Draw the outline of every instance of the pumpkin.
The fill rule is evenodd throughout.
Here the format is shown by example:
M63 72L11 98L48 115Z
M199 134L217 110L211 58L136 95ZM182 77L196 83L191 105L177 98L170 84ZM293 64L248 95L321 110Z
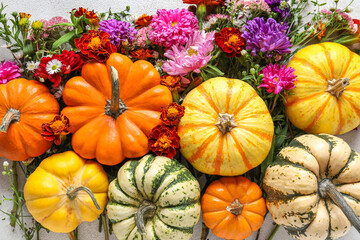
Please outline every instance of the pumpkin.
M185 98L182 105L185 107L185 115L181 118L178 129L178 133L180 137L181 154L198 170L207 174L230 176L240 175L257 166L265 159L271 147L274 129L272 119L264 102L250 85L240 80L219 77L208 80L191 91Z
M105 64L99 63L88 63L83 66L81 76L74 77L66 83L63 94L63 99L67 106L61 112L70 119L71 126L69 130L72 134L72 148L81 156L88 159L96 158L101 163L107 165L115 165L127 158L141 157L149 151L147 137L153 128L161 122L159 118L162 107L166 107L172 100L171 92L167 87L160 85L160 75L150 62L140 60L133 63L128 57L114 52L109 58Z
M352 130L360 124L360 70L358 66L360 65L360 57L341 44L333 43L321 43L308 46L297 52L287 66L294 68L297 76L296 87L292 89L285 104L286 108L286 113L291 122L297 127L309 133L343 134Z
M307 239L315 240L336 239L346 234L352 223L360 232L360 222L357 217L360 213L360 157L358 153L351 150L348 144L341 139L327 134L314 135L308 134L295 138L287 147L282 149L272 164L267 168L262 186L266 192L266 204L275 222L280 225L284 226L290 235L297 239Z
M37 81L19 78L11 81L6 84L0 84L0 157L4 157L11 160L18 161L23 161L29 158L41 155L51 147L52 143L44 139L41 134L41 127L43 123L50 122L59 112L59 106L57 101L54 97L44 85Z
M227 239L241 240L249 237L252 233L260 228L264 220L264 216L266 212L265 200L262 196L262 192L259 186L255 183L242 176L238 176L236 177L224 177L211 183L202 198L201 205L203 214L202 217L205 224L216 236Z
M108 194L109 200L107 207L107 214L112 224L113 231L119 240L141 239L146 240L158 239L161 240L176 240L191 239L193 228L199 220L201 208L200 205L200 189L198 181L193 177L188 169L178 162L165 157L160 156L146 155L142 159L129 161L124 164L120 169L118 173L117 178L110 183Z
M91 160L85 160L72 151L55 154L43 160L36 170L30 175L24 187L24 195L27 207L33 218L45 227L54 232L68 233L74 230L81 222L88 221L94 221L104 210L107 200L107 193L109 181L105 172L100 164Z

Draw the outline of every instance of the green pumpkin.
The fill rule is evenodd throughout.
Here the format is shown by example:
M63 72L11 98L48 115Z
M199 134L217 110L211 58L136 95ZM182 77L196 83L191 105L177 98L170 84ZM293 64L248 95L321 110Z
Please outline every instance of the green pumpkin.
M296 138L278 154L275 161L267 168L262 186L266 192L266 201L267 207L276 223L283 226L293 238L304 240L325 240L336 239L346 234L352 225L360 232L360 222L357 216L360 216L360 155L351 149L347 143L340 138L326 134L315 135L307 134Z
M141 159L129 161L120 168L117 178L110 183L108 192L109 200L107 207L107 213L109 218L113 225L113 231L119 240L138 239L149 240L156 239L171 240L190 239L193 232L193 228L200 219L200 187L198 182L192 175L188 169L178 162L165 157L147 155Z

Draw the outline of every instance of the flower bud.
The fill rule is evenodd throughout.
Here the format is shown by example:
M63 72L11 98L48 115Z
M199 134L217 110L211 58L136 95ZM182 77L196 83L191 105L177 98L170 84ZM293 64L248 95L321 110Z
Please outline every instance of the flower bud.
M9 164L6 160L5 162L4 160L3 165L4 168L9 166Z
M242 50L241 53L241 55L246 55L247 53L247 51L246 50Z
M256 71L255 68L251 68L250 71L251 74L254 75L255 75Z

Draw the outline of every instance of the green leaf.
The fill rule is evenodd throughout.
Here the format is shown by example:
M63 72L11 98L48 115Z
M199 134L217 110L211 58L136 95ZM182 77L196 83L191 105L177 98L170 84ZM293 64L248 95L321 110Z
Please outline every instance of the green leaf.
M203 69L207 72L216 76L223 76L224 74L221 70L216 67L212 65L208 64L206 69Z
M24 42L23 52L24 56L30 55L34 52L33 43L28 39L27 38Z
M76 32L72 31L70 32L69 32L65 34L53 43L52 48L52 50L55 50L56 49L63 44L69 41L75 34L75 33Z

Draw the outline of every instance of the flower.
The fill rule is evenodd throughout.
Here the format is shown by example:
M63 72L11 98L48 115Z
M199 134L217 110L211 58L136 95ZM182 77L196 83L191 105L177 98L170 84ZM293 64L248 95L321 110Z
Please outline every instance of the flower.
M0 84L6 84L8 81L12 80L21 76L19 67L16 63L9 60L0 64Z
M145 60L149 58L152 58L153 56L153 52L155 51L143 48L138 48L140 49L132 50L130 52L131 57L141 60Z
M182 77L178 75L179 76L164 75L166 76L162 76L161 79L160 84L165 86L169 88L170 91L173 91L179 89L181 87Z
M170 59L163 63L162 68L164 71L171 75L179 75L184 76L188 73L193 71L199 74L201 68L206 66L211 59L212 58L211 53L213 49L214 32L205 33L205 31L196 31L189 39L185 46L178 46L174 45L171 49L167 50L164 55Z
M205 21L203 25L203 29L208 30L209 30L215 25L218 23L221 23L223 21L228 22L226 21L230 20L230 15L220 14L211 14L205 17Z
M28 18L21 18L19 22L19 25L22 26L26 26L30 24L30 22Z
M295 81L297 76L294 75L295 69L291 68L292 67L287 67L284 65L280 66L279 64L270 64L264 68L261 72L264 76L264 77L261 84L258 88L262 87L267 88L267 92L271 93L278 94L283 90L281 89L288 90L289 90L295 87L294 82Z
M54 141L55 145L60 145L61 143L61 136L63 136L69 134L70 121L69 120L66 116L61 114L54 117L54 118L51 122L42 124L42 130L41 134L44 138L45 140L50 141Z
M110 35L103 31L99 31L91 30L87 33L83 33L81 37L74 40L76 47L80 50L82 55L85 60L89 61L93 60L101 62L105 62L108 58L110 54L116 52L117 50L115 45L111 44L110 39Z
M57 58L61 61L63 65L61 70L62 74L68 74L71 72L75 71L80 70L83 64L84 63L79 54L77 54L73 51L71 51L63 50L62 54L58 55Z
M348 14L340 9L333 10L336 14L333 15L333 12L330 10L326 9L322 9L321 11L320 9L320 13L326 17L330 17L329 16L333 17L337 17L339 21L344 21L347 25L347 26L351 31L353 34L357 32L357 29L356 24L349 14Z
M273 11L279 13L281 18L283 19L287 18L290 14L290 9L288 6L287 0L265 0L265 1L270 7L272 12Z
M80 17L84 15L87 11L85 8L81 7L80 6L78 10L75 9L75 8L72 10L76 10L74 14L75 17Z
M151 151L160 156L165 156L169 158L171 158L175 156L176 152L180 147L179 140L180 142L180 137L179 137L175 127L170 127L162 125L157 125L159 126L154 127L151 132L149 136L148 144Z
M142 48L145 48L147 44L148 38L148 33L150 30L150 28L146 27L144 27L140 29L136 32L135 38L133 43L138 46Z
M31 61L29 62L27 62L26 65L26 69L31 72L34 72L39 66L40 62L36 61L37 62Z
M36 21L34 21L31 26L34 30L39 30L43 28L43 24L42 21L38 20Z
M270 6L264 1L266 0L240 0L235 4L235 8L238 8L236 7L241 6L242 10L245 11L255 11L260 10L269 14L270 14L271 10Z
M133 42L131 41L133 41L136 34L136 29L132 27L131 28L130 23L123 21L119 21L115 19L111 19L109 20L105 20L101 22L100 23L99 31L103 31L109 34L110 36L110 42L117 47L120 47L123 41Z
M138 18L135 23L136 29L141 29L141 28L149 26L152 20L153 16L149 16L146 14L144 14Z
M216 33L215 34L215 44L219 47L222 52L225 52L228 57L239 57L241 56L241 52L245 47L246 43L244 38L241 35L241 33L239 29L235 28L230 28L226 27L228 28L223 28L220 32Z
M150 25L151 30L148 35L150 41L154 43L155 45L164 46L165 48L169 48L173 46L183 45L188 42L190 37L194 31L199 30L198 21L194 14L185 9L179 9L169 10L161 9L157 11L157 15L154 16Z
M288 27L287 23L281 24L277 23L274 19L270 18L265 22L264 18L257 18L248 21L242 36L246 39L247 45L246 49L251 50L253 55L256 56L256 52L259 51L266 53L267 57L271 57L274 52L281 55L286 54L291 52L290 48L292 46L288 37L286 34Z
M31 16L32 15L24 12L19 12L20 18L21 19L25 18L29 19Z
M175 126L179 124L180 120L184 115L185 111L185 107L173 102L174 103L170 103L166 108L162 108L162 112L160 118L162 122L166 125L171 126Z
M212 6L221 5L225 3L225 0L183 0L184 5L185 4L189 4L202 5L202 4L208 6Z
M62 64L59 60L55 59L54 59L50 61L46 64L46 71L47 71L49 75L55 74L61 72L61 68Z
M325 25L320 19L319 24L317 28L317 33L318 33L317 37L320 41L322 38L323 36L324 38L326 31Z

